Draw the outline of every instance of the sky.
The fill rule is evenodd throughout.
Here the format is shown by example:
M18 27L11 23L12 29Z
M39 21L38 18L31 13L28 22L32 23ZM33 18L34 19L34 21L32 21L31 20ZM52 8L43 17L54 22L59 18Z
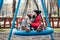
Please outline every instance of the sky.
M10 3L9 4L13 2L13 0L4 0L5 5L6 3ZM21 2L24 2L24 0L21 0ZM18 0L15 1L18 2Z
M5 5L7 3L12 3L13 0L4 0Z

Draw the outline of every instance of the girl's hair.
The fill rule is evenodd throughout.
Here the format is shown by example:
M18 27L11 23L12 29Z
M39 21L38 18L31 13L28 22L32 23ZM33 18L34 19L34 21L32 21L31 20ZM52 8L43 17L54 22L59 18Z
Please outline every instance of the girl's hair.
M38 15L42 12L39 10L33 10L33 12L34 12Z

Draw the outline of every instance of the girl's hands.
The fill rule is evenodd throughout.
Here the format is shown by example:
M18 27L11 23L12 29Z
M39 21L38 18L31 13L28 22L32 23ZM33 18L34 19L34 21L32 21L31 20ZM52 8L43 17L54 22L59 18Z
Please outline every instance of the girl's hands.
M27 20L28 23L31 24L31 21Z

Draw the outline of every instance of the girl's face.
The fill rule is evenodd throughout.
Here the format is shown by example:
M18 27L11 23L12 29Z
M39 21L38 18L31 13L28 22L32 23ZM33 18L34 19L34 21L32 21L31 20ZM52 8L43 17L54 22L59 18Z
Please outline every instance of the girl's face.
M36 16L38 15L34 12L33 11L32 15Z

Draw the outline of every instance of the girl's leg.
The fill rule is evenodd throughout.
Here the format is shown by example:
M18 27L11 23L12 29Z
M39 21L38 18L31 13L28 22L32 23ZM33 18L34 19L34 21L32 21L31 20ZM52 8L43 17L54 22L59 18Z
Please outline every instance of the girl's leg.
M23 19L21 23L21 27L23 31L24 30L26 25L26 19Z
M37 27L37 31L40 31L44 29L44 25L42 23L41 25Z
M21 24L22 30L24 30L29 31L27 21L27 19L23 19Z

